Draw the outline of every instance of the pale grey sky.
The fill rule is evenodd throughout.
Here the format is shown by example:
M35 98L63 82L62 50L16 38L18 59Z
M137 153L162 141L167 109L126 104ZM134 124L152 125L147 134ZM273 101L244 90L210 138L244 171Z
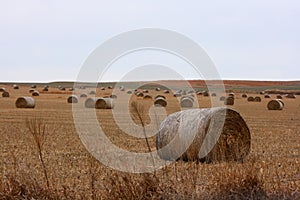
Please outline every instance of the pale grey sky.
M300 0L261 0L243 1L233 0L191 1L167 0L161 1L157 0L81 1L68 0L64 1L54 0L0 0L0 66L1 72L0 81L40 81L44 82L60 80L75 80L82 64L91 52L102 43L112 37L123 32L148 27L167 29L175 31L185 35L196 42L204 48L215 63L220 75L224 79L282 80L300 80ZM192 71L187 70L184 78L194 78ZM105 79L115 80L119 78L108 74ZM117 69L122 66L115 66L117 71L128 71L125 64L123 70Z

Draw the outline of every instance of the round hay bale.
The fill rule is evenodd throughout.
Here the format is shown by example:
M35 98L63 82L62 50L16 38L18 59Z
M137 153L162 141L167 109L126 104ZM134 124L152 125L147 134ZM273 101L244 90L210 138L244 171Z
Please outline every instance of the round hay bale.
M162 90L158 87L154 90L158 91Z
M74 91L74 88L69 88L69 91Z
M155 95L155 99L160 98L166 99L166 97L162 95L157 95L156 97Z
M159 98L155 98L154 104L155 106L159 106L166 107L167 105L167 100L166 102L165 98L161 97L157 97Z
M272 100L268 102L267 106L268 110L282 110L284 106L283 102L281 100L275 99L276 100Z
M31 97L20 97L16 100L15 104L17 108L35 108L35 100Z
M277 95L276 98L278 99L282 99L282 96L281 95Z
M218 95L216 93L212 93L211 95L212 97L216 97Z
M109 87L108 85L108 89L113 89L113 86L110 85Z
M115 99L117 99L117 95L113 94L112 95L111 93L110 98Z
M91 95L95 95L97 93L94 91L90 91L89 94Z
M127 94L132 94L132 91L127 91Z
M48 91L48 87L44 87L42 90L42 91L47 92Z
M171 92L168 90L164 90L164 94L169 94Z
M143 93L149 93L149 91L147 90L143 90Z
M152 96L148 95L146 95L145 94L144 99L152 99Z
M290 98L295 99L297 97L293 94L288 94L287 93L286 98Z
M190 96L184 96L186 97L182 97L180 101L180 106L182 107L189 108L193 107L194 103L194 99Z
M109 98L98 98L95 103L95 108L98 109L113 109L114 105L113 103L113 99Z
M246 123L239 113L231 109L220 107L219 108L199 109L193 109L177 112L170 115L161 123L158 133L156 136L156 147L158 151L158 155L163 159L172 161L177 160L179 156L182 160L187 161L213 162L230 161L243 161L250 152L251 142L251 137L249 129ZM208 146L211 140L208 141L204 140L210 137L216 141L211 144L215 144L210 150ZM214 138L214 134L216 134L220 133L219 138ZM225 118L224 125L220 123L223 117ZM200 152L203 144L204 153ZM188 148L185 144L191 144ZM183 155L177 155L183 153Z
M180 93L174 93L173 96L176 97L181 97L183 95Z
M13 89L18 90L19 88L19 86L15 84L13 85Z
M29 92L30 93L32 93L36 91L34 89L30 89Z
M267 94L266 95L265 93L264 98L271 98L271 96Z
M224 105L234 105L234 97L230 96L228 97L224 100Z
M72 95L68 97L67 100L68 103L78 103L78 99L76 95Z
M199 91L195 94L199 95L203 95L203 92L201 91Z
M253 102L254 101L254 97L250 96L247 98L248 103L249 102Z
M221 101L225 101L226 97L225 96L221 96L219 100Z
M7 90L4 88L0 88L0 92L5 92Z
M257 96L256 96L253 101L256 102L261 102L261 97Z
M85 102L85 107L88 108L95 108L96 101L100 98L92 97L94 98L87 98Z
M209 96L209 92L208 91L205 91L202 93L204 97L205 95L206 97Z
M40 95L38 91L34 91L33 93L32 91L32 96L39 96Z
M59 87L59 90L64 91L66 91L66 88L65 87L61 87L60 89Z
M139 92L135 93L137 97L144 97L144 94L142 92Z
M266 93L263 91L261 91L260 94L263 95Z
M247 98L247 94L242 94L242 98Z
M80 96L80 98L86 98L88 95L86 93L82 93Z
M230 92L228 96L231 97L235 97L235 93L231 92L231 94Z
M10 96L9 92L5 91L2 93L2 97L6 98L10 97Z
M100 90L105 90L105 87L101 87Z
M32 87L34 89L38 87L35 85L31 85L31 89Z

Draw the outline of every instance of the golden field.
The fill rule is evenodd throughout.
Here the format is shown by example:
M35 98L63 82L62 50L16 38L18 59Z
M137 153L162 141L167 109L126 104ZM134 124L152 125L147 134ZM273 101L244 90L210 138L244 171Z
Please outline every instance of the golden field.
M34 97L37 106L33 109L16 109L15 104L16 99L21 96L30 96L28 85L20 85L20 90L15 90L9 85L0 85L0 87L5 87L10 94L9 98L0 97L0 199L142 199L282 199L300 199L300 97L293 99L282 98L285 104L283 111L267 111L267 104L270 99L264 99L263 95L247 93L248 96L262 96L262 102L249 102L236 92L235 104L229 107L239 112L246 122L251 132L251 153L243 163L215 163L205 164L179 161L151 174L130 174L116 171L105 166L92 157L82 144L76 131L73 120L72 105L67 103L67 98L72 93L68 91L62 91L56 88L50 87L48 92L41 92L39 97ZM114 121L111 110L96 110L98 119L110 140L121 148L136 152L148 152L147 145L144 139L137 139L122 132ZM40 119L39 123L46 124L46 138L43 146L42 153L49 181L49 188L47 186L36 145L25 121L33 119ZM170 94L164 94L168 102L166 110L168 114L179 111L177 99ZM199 96L197 96L200 108L211 107L210 98L220 98ZM131 101L136 101L141 103L147 108L153 104L153 100L146 100L133 96ZM102 91L97 89L97 96L106 96L111 94L112 90L107 89ZM148 139L152 150L155 150L155 136ZM149 95L163 94L163 92L151 90ZM84 98L79 98L79 104L84 104ZM271 99L275 99L276 95L271 94ZM42 91L42 87L38 87L37 91ZM82 90L88 93L91 89ZM121 91L117 90L116 95Z

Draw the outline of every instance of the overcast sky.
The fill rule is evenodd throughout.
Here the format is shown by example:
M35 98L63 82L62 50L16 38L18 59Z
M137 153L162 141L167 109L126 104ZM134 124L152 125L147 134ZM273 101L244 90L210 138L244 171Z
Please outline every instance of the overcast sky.
M283 80L300 80L300 0L254 0L250 1L230 0L193 1L159 0L80 1L68 0L63 1L55 0L0 0L0 81L29 81L44 82L62 80L75 80L84 61L94 49L111 37L130 30L148 27L167 29L175 31L185 35L203 47L214 62L220 74L223 79ZM193 71L186 70L185 78L193 78ZM119 77L106 75L104 78L114 80ZM122 66L115 65L115 71ZM126 72L126 64L121 71Z

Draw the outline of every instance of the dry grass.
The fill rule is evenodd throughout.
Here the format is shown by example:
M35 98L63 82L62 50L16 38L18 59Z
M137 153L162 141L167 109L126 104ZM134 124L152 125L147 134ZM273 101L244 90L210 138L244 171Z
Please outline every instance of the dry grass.
M0 141L1 145L0 154L0 199L300 199L300 146L299 142L300 128L300 98L292 99L285 99L285 108L274 119L274 111L268 111L266 107L268 100L263 98L261 104L252 104L236 93L235 104L230 107L241 113L251 132L252 144L250 156L242 163L230 162L203 164L195 162L176 162L153 174L131 174L119 172L106 167L90 156L81 142L76 132L73 122L71 105L65 101L69 94L61 94L58 89L50 88L53 93L43 94L36 98L37 103L35 109L17 109L14 104L15 98L28 94L28 89L21 86L19 90L10 90L12 98L0 98ZM112 142L125 149L137 152L149 152L145 139L137 139L124 134L114 123L111 110L96 110L97 115ZM44 131L42 124L46 125L46 140L40 140L43 160L49 181L48 189L36 141L26 125L26 119L43 119L41 123L37 121L31 126ZM178 111L178 100L171 94L164 94L168 100L166 110L168 114ZM201 107L210 107L210 98L198 95ZM153 101L145 101L134 96L133 100L143 104L147 109L153 105ZM155 138L149 138L148 144L153 152L155 148ZM101 96L106 95L105 91L97 91L97 95ZM149 91L149 95L156 96L159 92ZM84 104L84 99L79 99L79 104ZM9 89L9 86L0 86L4 87ZM258 94L248 94L254 96Z

